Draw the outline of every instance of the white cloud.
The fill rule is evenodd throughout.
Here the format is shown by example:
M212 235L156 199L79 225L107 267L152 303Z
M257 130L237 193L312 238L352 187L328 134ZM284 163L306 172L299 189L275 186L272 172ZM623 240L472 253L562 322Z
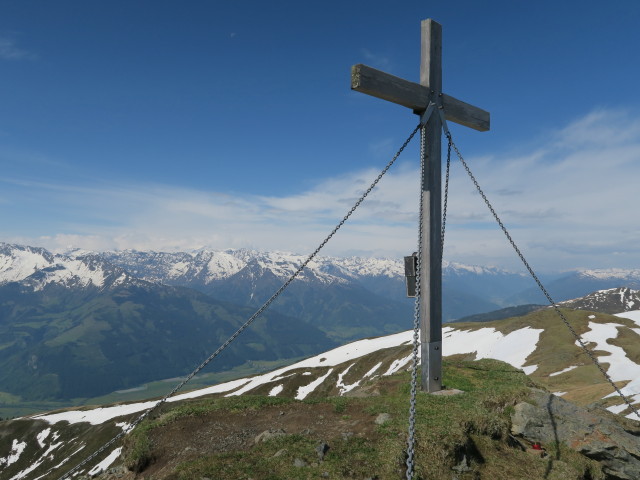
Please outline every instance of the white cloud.
M0 38L0 59L9 60L15 60L32 59L36 57L31 53L21 48L16 45L15 41L8 38Z
M361 53L364 57L367 63L369 63L372 67L380 69L389 69L392 63L389 56L378 52L373 52L367 49L362 49Z
M567 126L538 149L515 156L467 157L468 163L520 248L537 271L586 267L638 267L640 263L640 211L636 202L640 169L640 122L628 113L600 110ZM71 245L91 249L126 248L172 250L211 246L215 248L245 247L286 250L304 254L313 251L350 208L379 172L373 168L325 179L309 190L286 196L233 195L158 185L99 186L91 185L75 186L29 182L12 183L13 188L28 194L34 209L46 207L59 221L28 238L12 235L6 228L3 239L62 249ZM408 162L396 165L325 249L327 254L401 256L414 251L417 240L418 168ZM445 258L473 264L492 264L515 268L520 263L458 162L452 166ZM0 211L6 218L11 209L10 197L3 196ZM602 128L615 133L601 137Z

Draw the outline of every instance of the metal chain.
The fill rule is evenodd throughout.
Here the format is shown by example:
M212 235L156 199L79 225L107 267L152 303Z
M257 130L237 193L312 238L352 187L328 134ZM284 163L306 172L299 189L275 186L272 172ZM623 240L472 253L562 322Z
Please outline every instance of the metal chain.
M424 163L426 143L426 132L423 127L421 134L420 154L421 164L421 173L419 219L418 250L416 274L416 287L414 309L414 325L411 385L407 457L406 465L407 465L406 479L409 480L413 479L415 448L415 419L416 411L417 379L420 325L420 301L421 279L423 235L423 227L424 220L423 215L424 193L424 177L425 163ZM448 145L443 211L442 216L441 239L441 259L442 261L443 255L447 208L449 180L450 176L451 142L449 140Z
M486 196L457 147L453 142L450 132L445 134L448 138L464 168L487 206L498 224L512 246L531 276L563 322L577 341L583 350L589 357L605 378L612 386L618 394L628 406L636 415L640 420L640 415L636 409L616 385L608 374L601 365L593 353L588 349L578 333L574 329L561 311L529 264L504 225Z
M426 129L423 125L421 132L420 154L421 164L420 201L419 209L417 263L416 270L416 286L414 308L412 366L411 375L409 421L406 466L407 464L406 477L407 480L412 480L414 471L415 441L415 426L417 391L417 386L418 356L420 343L419 339L420 327L420 303L422 256L423 232L422 228L424 221L423 215L424 193L424 179L425 159Z
M162 405L214 359L266 310L276 299L300 274L345 223L381 180L410 142L420 128L419 124L411 133L394 156L348 212L321 243L273 295L229 338L212 354L181 382L153 406L138 417L126 431L121 432L91 455L62 476L59 480L64 480L102 452L125 434L131 431L143 420Z
M450 173L451 153L452 143L449 138L448 144L446 174L445 184L444 199L442 215L441 236L441 262L443 258L444 244L446 224L447 214L448 194Z

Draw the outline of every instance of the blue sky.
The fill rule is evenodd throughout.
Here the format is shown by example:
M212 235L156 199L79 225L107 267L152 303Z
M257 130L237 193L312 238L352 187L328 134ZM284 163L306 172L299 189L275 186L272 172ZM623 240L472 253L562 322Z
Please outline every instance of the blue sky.
M72 246L96 250L128 248L170 250L202 247L275 249L304 254L313 250L397 149L418 121L408 109L349 90L350 66L360 62L416 82L419 76L420 20L431 17L443 25L443 91L491 112L491 132L481 133L454 125L450 128L459 147L534 267L543 270L582 268L640 268L640 209L636 200L640 173L640 4L633 2L467 1L417 2L285 1L20 1L1 2L0 6L0 240L60 249ZM418 142L414 142L371 198L326 249L326 254L400 256L416 249ZM445 255L448 260L517 268L517 261L459 166L454 165Z

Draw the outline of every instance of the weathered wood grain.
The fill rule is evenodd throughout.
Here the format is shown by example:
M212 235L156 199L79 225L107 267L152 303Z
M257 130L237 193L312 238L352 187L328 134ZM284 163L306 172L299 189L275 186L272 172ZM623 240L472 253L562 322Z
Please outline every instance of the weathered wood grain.
M351 89L398 104L418 112L425 110L430 98L431 90L427 87L401 78L373 68L363 64L352 65L351 74ZM445 119L479 131L488 131L490 127L490 116L489 112L461 101L447 94L441 94L441 102L445 112Z

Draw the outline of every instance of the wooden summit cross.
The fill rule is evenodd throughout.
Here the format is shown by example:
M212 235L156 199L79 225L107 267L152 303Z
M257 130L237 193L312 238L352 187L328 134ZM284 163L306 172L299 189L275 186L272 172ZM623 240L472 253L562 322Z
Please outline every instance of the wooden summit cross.
M442 124L439 109L444 111L444 117L448 120L481 131L489 130L490 116L487 112L442 93L442 26L435 21L428 19L421 22L421 55L420 84L411 82L361 64L351 67L351 89L408 107L421 116L421 124L426 120L425 135L426 146L424 154L423 202L422 249L420 253L423 260L421 269L420 314L422 372L422 391L434 392L442 390L442 284L441 231L441 142ZM435 108L428 108L431 103Z

